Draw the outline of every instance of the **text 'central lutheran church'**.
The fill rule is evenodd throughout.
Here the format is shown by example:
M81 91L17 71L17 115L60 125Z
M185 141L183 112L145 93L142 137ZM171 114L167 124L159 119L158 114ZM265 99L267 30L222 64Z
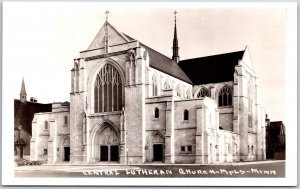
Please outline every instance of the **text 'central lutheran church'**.
M175 23L173 45L173 55L171 59L129 36L116 30L111 24L106 21L87 50L80 52L80 58L74 59L74 66L71 72L71 80L70 103L52 103L52 112L36 113L32 122L32 136L30 146L30 160L40 160L51 164L64 162L77 163L100 163L140 164L150 162L201 164L207 164L221 162L265 160L265 110L260 104L258 81L252 65L248 47L242 51L185 60L180 60L175 16Z

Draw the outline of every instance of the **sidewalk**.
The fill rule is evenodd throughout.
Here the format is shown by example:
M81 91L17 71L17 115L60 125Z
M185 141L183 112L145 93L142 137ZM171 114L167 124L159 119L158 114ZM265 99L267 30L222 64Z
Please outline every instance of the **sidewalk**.
M115 164L73 164L66 163L54 164L45 164L37 166L38 165L28 166L15 166L15 171L48 171L59 170L57 171L80 170L84 169L93 170L97 169L106 170L110 170L115 169L113 170L119 169L117 170L134 169L139 169L140 167L163 166L161 167L168 166L170 167L175 166L209 166L230 165L235 166L242 165L265 164L279 162L285 162L285 160L270 160L266 161L262 161L244 162L224 163L204 164L168 164L152 162L147 163L143 164L133 164L129 165Z

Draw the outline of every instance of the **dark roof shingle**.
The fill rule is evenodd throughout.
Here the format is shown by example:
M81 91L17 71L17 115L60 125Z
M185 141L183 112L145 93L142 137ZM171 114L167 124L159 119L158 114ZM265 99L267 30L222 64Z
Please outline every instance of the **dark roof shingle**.
M150 60L149 65L150 63L150 67L154 68L162 72L172 76L178 79L186 82L190 84L192 84L191 80L188 77L178 65L179 64L174 63L173 60L166 56L160 53L144 44L140 42L139 41L140 45L141 46L147 50L149 55ZM135 40L135 39L123 33L128 39L132 41Z
M162 72L172 76L176 78L186 82L192 84L191 80L188 77L178 65L177 63L173 62L173 60L162 54L145 45L141 43L140 44L141 46L145 48L148 51L150 59L149 65L150 63L150 67L154 68Z
M193 85L198 85L212 83L216 83L229 81L233 81L234 77L234 70L236 65L238 65L238 61L242 59L244 51L233 52L229 53L210 56L198 58L183 60L178 63L180 67L186 74L189 78L192 81Z

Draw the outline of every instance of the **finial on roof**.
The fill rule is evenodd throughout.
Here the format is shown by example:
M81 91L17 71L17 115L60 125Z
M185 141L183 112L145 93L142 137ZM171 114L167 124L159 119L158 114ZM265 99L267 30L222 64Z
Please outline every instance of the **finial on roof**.
M105 54L109 53L108 52L108 15L109 11L107 9L105 13L106 14L106 18L105 29L105 47L104 45L105 50Z
M20 100L23 101L27 101L27 95L25 87L24 77L23 76L22 82L20 94Z
M109 11L107 9L105 13L106 15L106 23L108 21L108 17Z
M175 23L174 31L173 46L173 53L172 60L176 63L180 62L179 61L179 49L178 44L177 33L176 20L177 22L176 18L176 14L179 13L175 10L173 14L175 15L175 21L174 19Z

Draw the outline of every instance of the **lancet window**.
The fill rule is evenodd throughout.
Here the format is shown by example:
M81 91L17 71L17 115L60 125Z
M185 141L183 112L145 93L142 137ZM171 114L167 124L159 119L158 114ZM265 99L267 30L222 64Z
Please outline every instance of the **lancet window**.
M105 112L120 111L122 110L123 94L123 89L122 80L119 73L112 65L108 64L105 64L101 69L97 75L96 80L94 86L94 112L97 113Z
M227 86L225 86L220 90L218 99L219 107L224 106L232 106L232 90Z
M201 89L197 95L197 98L204 97L210 97L211 95L208 89L204 87L202 88Z

